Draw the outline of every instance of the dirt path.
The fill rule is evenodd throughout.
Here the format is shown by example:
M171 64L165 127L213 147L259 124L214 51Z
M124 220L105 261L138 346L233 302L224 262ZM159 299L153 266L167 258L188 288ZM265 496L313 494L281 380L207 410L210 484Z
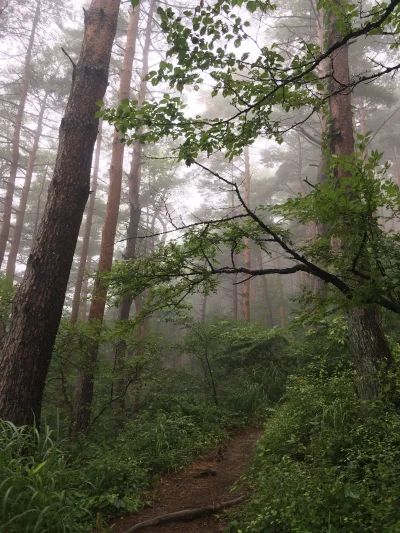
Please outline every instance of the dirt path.
M164 476L160 481L154 492L154 502L152 506L144 509L137 514L121 518L114 526L115 533L122 533L139 522L151 519L160 515L186 509L200 508L233 499L245 493L240 484L232 494L231 489L245 471L254 450L254 444L263 432L257 428L247 428L234 436L222 447L195 462L183 472L178 472ZM189 522L176 522L143 529L144 533L221 533L226 525L226 521L220 520L214 516L199 518Z

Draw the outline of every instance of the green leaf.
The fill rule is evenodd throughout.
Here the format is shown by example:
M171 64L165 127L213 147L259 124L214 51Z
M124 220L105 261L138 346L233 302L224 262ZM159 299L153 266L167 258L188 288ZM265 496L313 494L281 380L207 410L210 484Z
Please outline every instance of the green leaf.
M139 5L140 1L141 0L131 0L131 4L133 9Z

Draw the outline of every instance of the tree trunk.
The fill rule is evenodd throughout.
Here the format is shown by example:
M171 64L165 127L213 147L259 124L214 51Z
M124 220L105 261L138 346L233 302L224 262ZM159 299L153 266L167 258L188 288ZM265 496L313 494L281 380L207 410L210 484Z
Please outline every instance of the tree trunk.
M8 240L11 222L12 206L15 187L15 182L17 175L20 151L19 150L22 122L25 106L29 88L30 66L32 54L36 31L40 16L40 0L37 0L35 13L33 21L24 64L24 69L19 103L15 120L12 142L12 149L10 175L7 183L2 223L0 234L0 268L2 265L4 258Z
M100 157L102 141L102 129L103 121L100 119L96 147L93 171L89 203L88 207L81 252L73 298L71 314L70 319L70 323L73 324L77 321L79 313L83 280L86 266L93 218L99 171Z
M286 318L284 306L284 292L282 283L282 279L280 274L279 273L277 277L278 291L279 305L280 323L280 327L285 329L286 325ZM275 254L275 258L276 268L281 269L279 252L276 249Z
M110 180L107 205L102 235L98 274L110 271L112 266L115 240L119 210L121 191L123 167L123 160L125 144L121 140L121 134L115 128L112 151L110 171ZM90 418L94 387L94 374L99 347L97 338L89 348L86 360L80 376L77 382L75 394L76 400L73 419L71 423L70 433L73 438L88 431L90 423ZM118 105L125 99L130 98L130 87L132 75L132 68L135 51L139 20L140 5L137 5L131 13L129 21L125 51L120 77L120 85L118 97ZM89 321L97 322L100 328L104 317L107 293L107 283L99 276L95 282L92 301L89 312Z
M380 378L378 374L381 367L386 369L395 364L382 327L380 313L378 307L356 307L348 311L349 343L352 350L359 381L360 398L367 400L375 398L378 394L380 389ZM334 52L331 57L331 75L330 86L331 96L329 101L332 126L330 141L331 153L338 156L349 155L353 153L355 148L351 101L351 90L346 88L350 84L348 46L347 44ZM327 16L328 24L326 29L327 33L328 46L335 44L341 37L336 24L336 15L330 11ZM348 175L343 169L339 168L336 173L337 179L346 179ZM336 0L337 6L341 7L340 0Z
M389 345L383 330L380 311L377 307L356 307L348 311L349 337L349 344L354 357L354 362L358 377L359 391L360 398L363 400L370 400L376 398L381 392L381 386L388 371L395 363L391 353Z
M250 207L250 169L249 152L249 148L246 146L244 149L244 159L245 167L243 180L244 182L244 201L247 207ZM243 320L250 321L250 279L243 282L242 295ZM250 243L248 238L245 238L244 242L246 246L244 250L244 267L246 268L251 269L251 258ZM245 274L245 279L249 277Z
M31 185L36 157L42 132L43 120L47 102L48 94L46 91L41 104L33 145L29 156L25 179L24 185L22 191L15 224L14 233L9 252L7 262L6 275L12 278L14 278L17 257L20 244L28 197Z
M103 99L108 82L108 72L112 47L116 29L120 0L93 0L85 15L85 29L81 54L75 69L70 95L60 128L58 153L44 213L33 248L29 257L24 279L14 299L10 329L0 364L0 418L11 421L17 425L39 423L44 387L51 356L61 317L69 276L84 210L88 198L93 150L97 134L98 124L95 114L98 109L96 102Z
M36 240L39 222L40 214L41 202L44 186L47 178L48 166L46 166L45 172L41 182L40 187L37 204L35 218L34 227L32 237L31 249L32 248L34 243Z
M262 276L261 275L263 291L263 295L265 306L267 327L272 329L273 325L273 317L272 310L269 297L268 285L267 276L266 275ZM263 267L262 252L260 247L257 247L258 258L259 264L259 268L262 269Z

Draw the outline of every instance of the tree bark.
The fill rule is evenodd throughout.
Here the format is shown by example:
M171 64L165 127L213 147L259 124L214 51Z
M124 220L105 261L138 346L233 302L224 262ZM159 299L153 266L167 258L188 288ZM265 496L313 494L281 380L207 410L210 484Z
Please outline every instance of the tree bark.
M244 161L245 167L243 180L244 182L244 201L247 207L250 207L250 166L249 149L246 145L244 149ZM243 317L244 321L250 321L250 279L243 282L242 295L242 299ZM248 237L243 240L246 246L243 253L244 255L244 267L251 270L251 258L250 243ZM246 274L245 279L249 277Z
M387 369L395 364L382 326L379 309L375 307L354 307L348 311L349 343L352 350L359 381L359 391L361 399L368 400L376 398L380 391L380 378L379 373L381 368ZM350 82L348 45L346 44L334 52L331 57L330 104L331 125L330 144L331 153L338 156L351 155L355 148L351 101L351 89L346 89ZM335 15L332 11L327 14L328 25L326 29L327 33L328 47L339 41L341 37L337 28ZM348 175L343 169L338 168L336 172L337 179L346 179ZM341 7L341 0L335 0L338 6Z
M21 239L22 231L28 199L37 153L42 132L43 120L47 102L48 93L46 92L42 101L38 118L38 122L36 128L33 145L29 156L24 185L22 191L15 224L14 232L7 261L6 275L12 278L14 278L17 257Z
M43 393L52 351L60 321L72 262L85 206L88 198L93 151L99 122L94 116L98 108L96 102L103 99L108 82L108 72L112 47L116 29L120 0L93 0L85 15L85 31L79 60L75 68L71 90L64 117L60 125L59 146L52 180L44 213L33 248L29 257L24 279L14 299L10 329L0 364L0 418L11 421L17 425L39 423Z
M381 384L385 381L388 370L393 367L395 363L387 340L383 330L380 311L376 306L372 307L356 307L348 310L349 344L354 357L354 363L358 377L359 395L362 400L371 400L377 397L381 392Z
M0 233L0 268L2 265L4 258L8 240L11 222L12 206L15 187L15 183L17 175L20 151L20 139L23 116L29 88L30 66L36 31L39 22L40 14L40 0L37 0L35 13L33 21L25 59L20 98L14 125L12 144L12 149L10 175L7 183L2 222Z
M115 128L112 151L110 171L110 180L105 218L103 227L98 272L93 291L93 298L89 312L89 321L96 322L100 328L104 317L107 293L107 285L101 277L102 273L110 271L112 266L115 240L118 218L121 193L123 166L123 160L125 144L121 140L121 134ZM99 347L97 338L88 349L87 359L84 364L76 385L75 395L76 399L73 418L71 421L70 434L74 439L80 434L86 433L90 425L90 418L94 387L94 374ZM120 85L118 97L118 105L125 99L130 98L130 87L139 21L140 5L137 5L131 13L129 21L125 51L120 77Z
M86 266L91 232L94 212L95 202L98 180L102 139L102 129L103 121L100 119L97 138L94 164L89 202L86 219L80 259L78 267L76 283L75 285L70 319L70 323L73 324L77 321L79 313L83 280Z

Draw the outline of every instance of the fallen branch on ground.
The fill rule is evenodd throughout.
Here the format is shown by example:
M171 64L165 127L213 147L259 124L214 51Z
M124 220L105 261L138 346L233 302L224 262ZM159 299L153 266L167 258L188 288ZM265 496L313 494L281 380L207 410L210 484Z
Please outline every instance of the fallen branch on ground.
M134 533L145 528L159 525L165 523L174 521L191 520L203 516L214 514L226 508L238 504L245 498L242 496L238 498L218 504L196 509L188 509L176 512L165 514L137 524L122 533Z

